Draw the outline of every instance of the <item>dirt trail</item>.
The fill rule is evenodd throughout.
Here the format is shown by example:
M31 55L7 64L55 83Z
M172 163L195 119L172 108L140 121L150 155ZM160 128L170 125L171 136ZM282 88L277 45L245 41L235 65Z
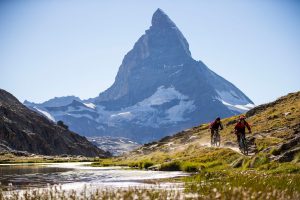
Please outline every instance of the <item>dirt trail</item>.
M201 138L196 142L200 143L200 146L207 147L211 147L210 138L210 136L205 136ZM219 147L214 147L217 148L228 148L242 155L245 155L243 154L242 154L238 146L220 144L222 145ZM253 145L249 146L249 155L247 156L251 156L255 155L255 152L251 151L252 146Z
M242 154L239 148L237 147L232 146L228 145L221 145L221 148L229 148L236 152L237 152L241 154Z

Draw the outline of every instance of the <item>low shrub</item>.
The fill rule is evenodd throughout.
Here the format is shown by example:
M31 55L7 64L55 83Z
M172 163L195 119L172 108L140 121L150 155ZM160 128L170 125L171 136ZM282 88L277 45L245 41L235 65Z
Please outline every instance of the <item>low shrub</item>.
M299 174L300 172L300 165L296 163L281 163L276 166L278 167L275 167L269 170L268 173L273 174Z
M128 167L135 168L139 168L139 163L137 162L130 162L129 164L128 162Z
M258 167L258 170L262 170L266 171L275 169L279 167L279 163L277 162L272 162L265 164Z
M251 161L249 167L252 168L256 168L262 165L266 164L270 162L270 160L268 156L269 155L263 154L257 154Z
M295 163L299 163L300 161L300 153L297 153L294 157L293 163L294 162Z
M226 164L219 160L214 161L205 163L202 164L207 168L213 168L221 166L224 167L226 166Z
M144 163L143 161L142 167L143 169L147 169L152 166L154 165L154 163L150 161L145 161Z
M116 165L112 162L108 161L98 161L100 162L95 162L91 164L91 166L96 167L103 167L114 166ZM60 161L53 161L56 162L62 162Z
M278 148L274 147L273 147L270 152L270 154L271 154L275 156L276 156L280 154L280 150Z
M160 166L160 170L163 171L180 171L181 169L181 163L178 161L172 161L170 162L164 163Z
M255 141L257 148L258 151L261 151L271 146L274 146L278 144L284 140L279 138L273 137L266 137L264 138L257 138Z
M184 162L186 163L182 163L181 166L181 170L187 172L196 172L200 171L201 167L200 164L189 162Z

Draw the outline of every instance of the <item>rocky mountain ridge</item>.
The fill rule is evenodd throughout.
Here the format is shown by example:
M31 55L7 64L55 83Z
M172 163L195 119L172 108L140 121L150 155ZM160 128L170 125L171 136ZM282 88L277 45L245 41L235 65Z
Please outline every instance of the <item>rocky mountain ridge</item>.
M17 154L26 154L26 152L31 153L45 155L59 155L64 154L73 155L94 156L105 157L110 156L110 153L104 151L91 144L86 138L68 130L64 127L57 125L42 115L29 109L21 103L12 95L4 90L0 89L0 151L5 152L11 152Z

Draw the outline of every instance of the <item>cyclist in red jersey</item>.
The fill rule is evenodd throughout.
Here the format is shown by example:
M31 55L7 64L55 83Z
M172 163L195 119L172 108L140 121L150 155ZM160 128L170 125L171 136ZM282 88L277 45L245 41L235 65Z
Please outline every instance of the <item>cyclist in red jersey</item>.
M235 133L237 136L237 141L240 146L240 139L241 135L243 137L245 137L245 129L247 128L250 134L251 132L251 128L249 124L247 123L245 119L247 118L243 115L239 117L239 120L237 124L236 123L234 130L235 128Z

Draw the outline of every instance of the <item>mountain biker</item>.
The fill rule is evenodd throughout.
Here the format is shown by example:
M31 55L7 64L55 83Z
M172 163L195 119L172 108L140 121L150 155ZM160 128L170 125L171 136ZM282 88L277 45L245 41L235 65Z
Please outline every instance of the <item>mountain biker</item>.
M217 131L219 131L219 127L221 131L223 129L223 125L222 125L220 117L217 117L214 121L210 123L211 137L211 144L213 141L213 136L215 131L219 132Z
M251 133L251 129L250 125L245 121L246 117L243 115L242 114L239 118L239 120L237 124L236 123L234 130L235 128L235 133L237 136L237 141L240 147L240 138L241 136L245 138L245 128L247 128L249 132L250 133Z

